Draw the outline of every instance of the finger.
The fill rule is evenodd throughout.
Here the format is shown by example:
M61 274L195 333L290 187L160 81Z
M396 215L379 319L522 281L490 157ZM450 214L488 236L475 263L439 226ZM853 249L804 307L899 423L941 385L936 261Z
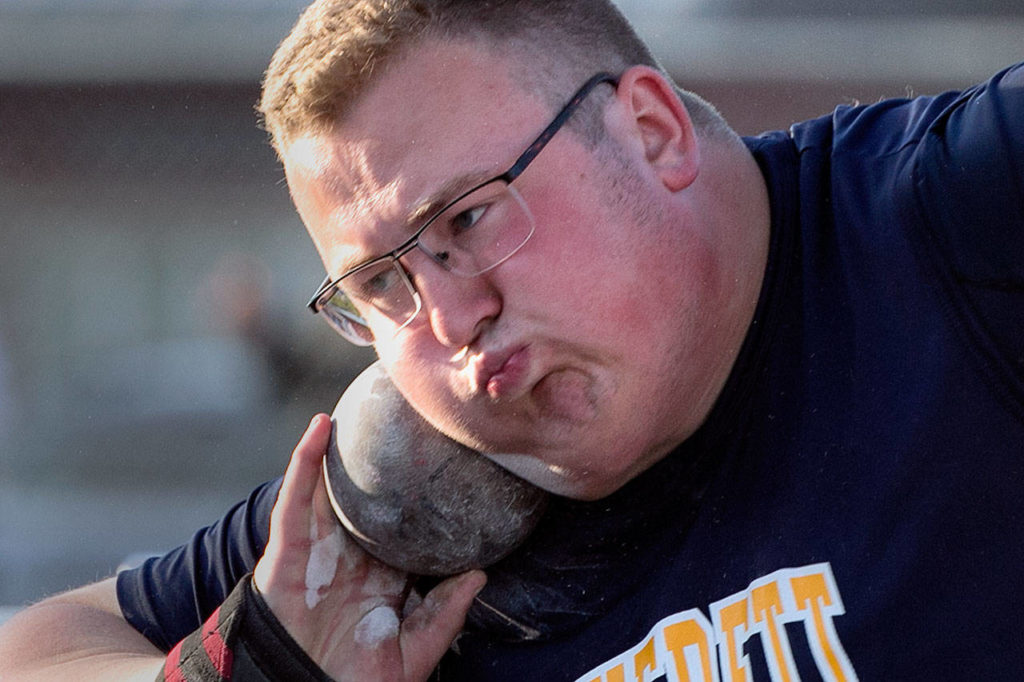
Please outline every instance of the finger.
M275 509L278 523L288 527L294 523L299 530L306 528L309 522L308 511L314 494L320 482L322 460L325 454L329 440L331 427L330 418L324 414L317 414L313 419L294 450L284 476Z
M436 586L401 625L400 643L407 680L426 679L437 665L463 627L467 613L474 599L486 582L486 575L481 571L471 571L448 579Z
M256 566L254 578L257 589L266 594L274 577L278 574L279 562L270 559L275 558L306 556L310 542L310 517L311 501L319 480L320 462L325 452L330 434L330 418L323 414L317 414L313 419L294 450L283 479L281 488L271 514L270 537L264 556Z

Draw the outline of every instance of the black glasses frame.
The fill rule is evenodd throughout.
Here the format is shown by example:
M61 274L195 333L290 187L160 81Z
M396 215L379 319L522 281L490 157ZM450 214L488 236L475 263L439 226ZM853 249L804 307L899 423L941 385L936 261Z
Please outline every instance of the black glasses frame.
M441 208L428 218L425 222L412 236L390 252L370 259L351 268L332 281L328 275L306 305L314 313L320 313L320 301L346 277L384 261L396 261L414 248L422 235L436 219L469 195L487 185L500 180L509 185L526 170L528 166L538 155L553 137L563 126L592 90L602 83L608 83L617 86L618 78L609 72L599 72L586 81L575 93L549 124L516 160L508 170L476 185L467 190ZM444 261L436 261L443 267Z

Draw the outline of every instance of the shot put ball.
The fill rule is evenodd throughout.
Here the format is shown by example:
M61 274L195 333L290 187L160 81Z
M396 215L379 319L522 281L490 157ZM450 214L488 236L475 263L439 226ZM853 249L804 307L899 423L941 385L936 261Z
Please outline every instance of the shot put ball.
M339 520L362 547L382 562L415 575L442 576L487 566L504 557L526 539L542 515L548 493L499 467L480 453L445 436L424 420L404 399L378 363L364 370L345 391L332 413L333 431L323 467L329 498Z

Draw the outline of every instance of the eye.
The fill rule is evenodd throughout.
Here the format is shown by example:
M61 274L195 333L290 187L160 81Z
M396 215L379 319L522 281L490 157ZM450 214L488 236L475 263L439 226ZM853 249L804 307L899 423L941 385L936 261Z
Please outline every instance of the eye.
M351 292L350 296L372 303L387 297L398 286L402 286L395 268L387 267L382 269L366 273L358 273L345 280L346 288ZM354 280L349 283L349 279Z
M464 210L453 216L450 222L454 235L470 229L475 226L488 209L488 205L480 205Z

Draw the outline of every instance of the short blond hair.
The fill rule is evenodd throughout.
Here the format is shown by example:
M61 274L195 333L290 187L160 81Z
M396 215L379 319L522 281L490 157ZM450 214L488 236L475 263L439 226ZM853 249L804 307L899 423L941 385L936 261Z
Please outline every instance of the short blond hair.
M508 60L524 84L558 107L570 89L597 71L619 72L638 63L660 68L650 51L610 0L316 0L302 15L275 53L265 75L258 112L276 150L281 153L288 143L301 135L325 132L350 109L379 71L420 42L430 39L479 42L485 45L499 45L517 58ZM711 106L691 93L679 92L697 125L722 121Z

